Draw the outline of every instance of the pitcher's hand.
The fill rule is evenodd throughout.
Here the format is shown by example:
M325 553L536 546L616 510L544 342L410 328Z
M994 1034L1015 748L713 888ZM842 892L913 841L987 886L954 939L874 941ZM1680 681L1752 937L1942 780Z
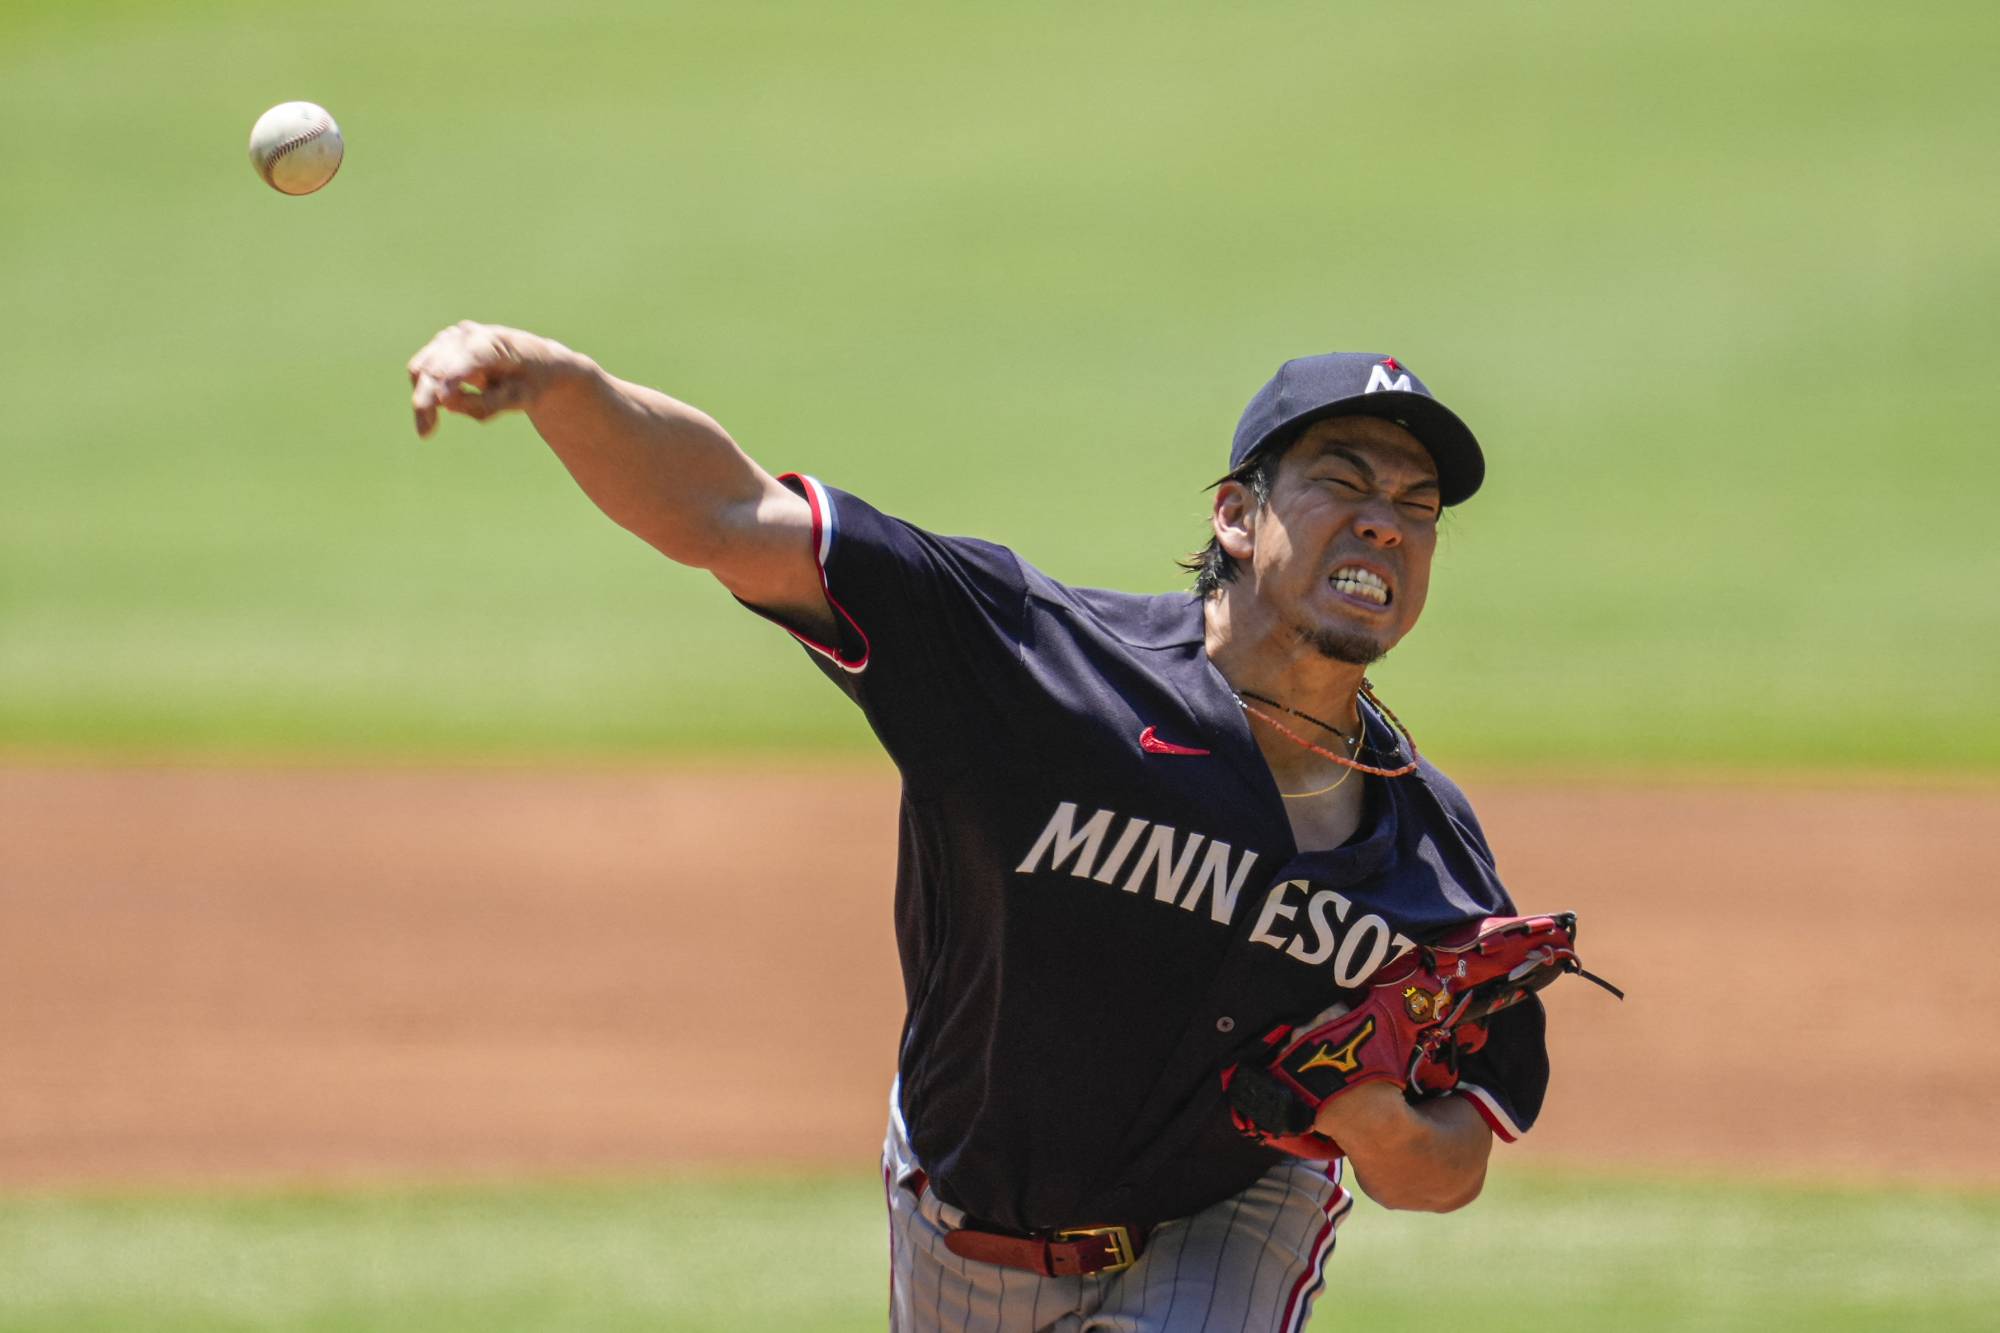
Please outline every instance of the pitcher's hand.
M530 408L543 393L562 380L595 371L595 363L557 342L526 331L463 320L437 333L408 363L416 432L426 438L435 430L439 409L459 413L480 421L508 410Z

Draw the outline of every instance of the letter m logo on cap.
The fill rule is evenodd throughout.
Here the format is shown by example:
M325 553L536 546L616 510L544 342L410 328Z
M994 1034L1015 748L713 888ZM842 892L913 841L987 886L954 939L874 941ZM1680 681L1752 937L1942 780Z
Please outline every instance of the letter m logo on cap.
M1398 366L1392 357L1371 367L1369 378L1363 392L1395 391L1408 392L1413 391L1410 375Z

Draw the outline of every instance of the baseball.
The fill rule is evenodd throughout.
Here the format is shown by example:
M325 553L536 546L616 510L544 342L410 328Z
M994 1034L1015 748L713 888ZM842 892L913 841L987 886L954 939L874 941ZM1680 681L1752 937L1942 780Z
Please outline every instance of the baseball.
M305 195L322 188L333 178L343 161L344 145L339 128L325 109L311 102L293 101L274 106L258 118L250 134L249 155L253 166L267 184L286 195Z

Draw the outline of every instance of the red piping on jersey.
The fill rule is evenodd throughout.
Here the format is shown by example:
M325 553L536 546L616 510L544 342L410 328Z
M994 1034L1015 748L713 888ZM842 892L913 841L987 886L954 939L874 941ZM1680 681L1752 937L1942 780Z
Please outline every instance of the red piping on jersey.
M894 1256L895 1252L894 1181L891 1165L886 1159L882 1165L885 1205L888 1215L888 1237L891 1259L888 1277L889 1308L893 1319L895 1304L895 1277Z
M1517 1142L1519 1135L1518 1131L1508 1124L1497 1102L1487 1090L1476 1085L1462 1084L1455 1090L1467 1095L1472 1105L1494 1134L1505 1143Z
M825 565L825 558L831 548L822 544L826 530L826 518L822 511L822 488L816 480L798 473L785 473L779 481L796 481L803 487L811 515L811 539L816 567L825 601L853 630L863 644L860 659L851 662L841 656L837 649L821 643L789 626L784 628L804 645L826 657L851 674L858 674L866 668L871 649L868 637L854 618L832 594Z
M1295 1283L1288 1299L1280 1327L1288 1333L1293 1333L1296 1327L1294 1321L1304 1312L1304 1299L1309 1291L1315 1290L1324 1282L1324 1267L1333 1236L1339 1222L1352 1205L1352 1198L1341 1183L1343 1163L1336 1161L1328 1165L1327 1174L1335 1185L1335 1193L1322 1208L1326 1221L1315 1238L1309 1263Z
M1206 756L1211 754L1211 750L1179 745L1157 738L1155 727L1148 725L1140 735L1139 744L1143 751L1154 754L1188 756Z

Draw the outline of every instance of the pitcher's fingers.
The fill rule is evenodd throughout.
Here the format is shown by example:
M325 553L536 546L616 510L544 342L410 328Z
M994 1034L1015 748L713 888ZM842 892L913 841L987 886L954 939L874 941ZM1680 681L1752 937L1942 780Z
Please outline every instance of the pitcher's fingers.
M520 352L514 345L510 335L514 331L496 328L486 331L484 335L486 342L492 350L492 361L502 364L518 364L522 359Z
M415 381L412 393L412 404L415 409L422 410L437 405L447 392L448 388L447 382L433 371L425 370L419 373Z
M476 421L483 422L505 409L488 401L486 397L469 395L461 397L453 402L452 409Z
M414 385L411 398L411 403L418 435L422 438L428 437L435 428L438 413L437 408L443 394L443 383L427 372L421 370L414 373Z
M435 399L438 408L483 421L506 407L495 389L482 387L473 381L474 377L459 380L440 382Z
M462 343L464 334L455 328L446 328L435 335L419 348L407 363L407 369L413 377L445 359L453 347Z
M439 384L453 384L464 378L475 369L475 362L460 349L440 349L427 356L416 366L417 382L429 381Z

